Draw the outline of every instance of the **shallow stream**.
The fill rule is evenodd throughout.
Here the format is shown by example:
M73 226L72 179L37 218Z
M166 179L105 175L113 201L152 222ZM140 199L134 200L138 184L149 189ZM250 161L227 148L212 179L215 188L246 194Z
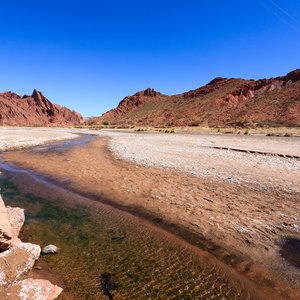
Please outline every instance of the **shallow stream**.
M99 274L106 272L111 274L116 287L112 292L113 299L244 299L252 297L238 280L232 278L212 259L201 256L197 250L192 246L169 233L139 218L105 204L89 199L57 186L46 177L36 174L30 170L26 170L1 162L0 167L3 173L0 177L1 192L7 205L25 207L26 215L26 221L21 233L21 240L42 245L53 244L58 246L61 250L59 254L50 256L42 256L40 260L47 263L59 278L65 291L74 299L107 299L100 287ZM56 146L59 151L67 151L70 147L83 145L77 142L58 143L35 148L29 151L44 151L45 155L49 151L56 151ZM90 139L83 136L82 143L87 143Z

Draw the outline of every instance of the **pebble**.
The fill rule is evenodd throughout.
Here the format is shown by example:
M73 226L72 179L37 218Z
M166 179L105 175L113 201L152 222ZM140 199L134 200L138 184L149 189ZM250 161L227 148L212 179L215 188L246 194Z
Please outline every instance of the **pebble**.
M48 245L43 248L41 253L45 255L46 254L57 254L59 252L59 248L57 246L53 245Z

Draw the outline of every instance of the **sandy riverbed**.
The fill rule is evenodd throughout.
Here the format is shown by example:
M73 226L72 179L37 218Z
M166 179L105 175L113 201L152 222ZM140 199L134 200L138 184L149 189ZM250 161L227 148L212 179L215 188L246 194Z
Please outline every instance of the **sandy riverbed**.
M240 183L254 185L262 188L281 189L290 192L300 192L300 160L293 158L283 157L278 155L287 155L300 157L300 138L274 138L262 136L242 136L234 135L230 136L218 135L189 135L175 134L171 135L161 134L138 134L118 133L110 133L111 140L109 146L111 151L121 158L143 165L174 169L199 178L206 178L240 184ZM263 156L262 152L271 154ZM221 148L235 149L233 150L219 149ZM252 153L247 153L247 151L252 151Z
M142 209L170 223L178 224L221 247L212 247L209 251L258 284L267 292L274 292L284 298L288 295L293 298L299 290L300 273L298 269L287 262L280 256L280 249L283 237L290 236L299 238L300 219L299 210L299 160L281 157L208 148L217 145L227 145L236 148L257 149L280 154L288 153L299 154L299 139L253 137L198 135L143 134L112 132L99 132L102 138L97 139L87 146L74 149L62 155L53 153L45 155L20 151L6 154L5 159L47 174L61 181L68 179L70 188L96 195L127 207ZM236 257L243 258L237 261Z

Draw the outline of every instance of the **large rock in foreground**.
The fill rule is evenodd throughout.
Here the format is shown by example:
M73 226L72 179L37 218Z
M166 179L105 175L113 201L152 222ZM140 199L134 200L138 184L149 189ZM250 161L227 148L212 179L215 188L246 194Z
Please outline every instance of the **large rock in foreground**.
M25 218L24 209L22 209L18 207L13 207L7 206L6 209L9 223L10 223L12 231L12 238L17 238L23 225L25 221Z
M12 238L13 237L11 225L8 219L8 216L6 208L2 199L1 194L0 196L0 251L8 249L11 246Z
M9 249L1 253L0 254L0 287L2 286L7 287L15 281L19 279L20 276L27 273L33 266L36 260L39 258L41 250L40 246L28 243L23 243L19 240L16 240L14 245Z
M5 206L0 194L0 280L0 300L4 299L9 300L53 300L62 292L62 288L52 284L48 280L34 279L29 278L23 279L24 277L33 266L35 262L40 256L41 250L40 246L29 243L23 243L18 237L20 231L25 220L24 211L23 209L15 207L5 207ZM20 280L22 275L22 280Z
M63 289L55 285L51 284L51 282L47 280L37 279L28 278L12 285L9 289L7 293L7 300L27 299L28 300L51 300L57 298Z

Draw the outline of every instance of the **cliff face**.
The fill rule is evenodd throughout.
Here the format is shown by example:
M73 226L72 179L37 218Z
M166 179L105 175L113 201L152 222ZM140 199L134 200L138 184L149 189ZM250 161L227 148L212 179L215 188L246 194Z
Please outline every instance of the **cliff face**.
M65 107L62 107L56 104L51 103L41 92L34 90L31 96L25 95L22 97L12 92L8 92L0 93L0 125L23 126L65 126L75 124L79 124L83 122L83 118L80 114Z
M300 126L300 70L298 69L283 76L274 78L257 80L249 80L230 78L216 78L206 85L197 89L182 94L170 96L164 95L151 89L139 92L134 95L124 98L115 109L109 111L100 117L89 120L90 123L99 124L107 120L112 124L150 125L155 126L179 126L196 125L223 126L262 126L266 125L273 126Z

